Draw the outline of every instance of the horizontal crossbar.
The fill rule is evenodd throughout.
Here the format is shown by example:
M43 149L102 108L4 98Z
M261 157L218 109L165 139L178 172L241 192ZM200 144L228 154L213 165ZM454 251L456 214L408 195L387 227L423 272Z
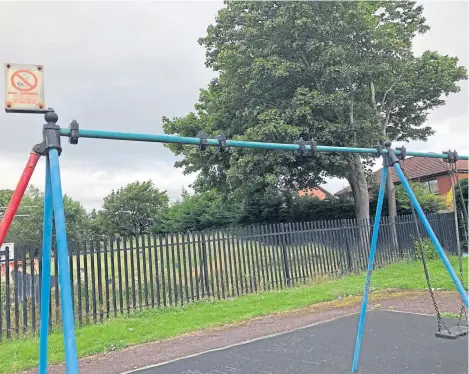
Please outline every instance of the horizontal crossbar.
M178 144L196 145L200 145L200 138L192 137L183 137L179 136L162 134L160 135L132 133L116 132L96 130L85 130L79 129L79 138L85 138L132 141L151 142ZM226 147L247 148L299 151L301 145L295 144L272 143L230 140L226 140ZM378 150L374 148L364 148L342 147L322 146L318 145L314 150L318 152L345 153L378 154ZM449 155L433 153L406 151L407 156L412 156L433 158L446 159ZM221 144L218 139L207 139L207 145L217 147ZM70 129L63 128L60 131L61 136L70 136ZM305 146L306 151L311 151L311 144ZM468 156L459 156L459 159L468 160ZM399 150L395 149L395 153L400 154ZM381 151L387 153L386 148Z

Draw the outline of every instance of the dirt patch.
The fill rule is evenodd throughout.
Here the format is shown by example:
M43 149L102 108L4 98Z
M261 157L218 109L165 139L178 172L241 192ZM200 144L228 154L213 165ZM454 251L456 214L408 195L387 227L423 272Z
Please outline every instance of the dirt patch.
M120 351L79 359L80 374L119 374L139 368L235 344L273 334L287 332L302 327L359 312L361 297L347 297L345 299L313 305L313 306L289 312L274 314L232 325L195 332L182 336L161 341L129 347ZM390 290L386 292L371 293L368 306L368 311L377 308L431 315L436 314L428 292L414 291L405 292ZM435 294L441 312L459 313L461 304L459 295L455 292L440 291ZM49 368L48 374L60 374L65 373L65 365L56 365ZM37 368L23 373L30 374L37 374Z

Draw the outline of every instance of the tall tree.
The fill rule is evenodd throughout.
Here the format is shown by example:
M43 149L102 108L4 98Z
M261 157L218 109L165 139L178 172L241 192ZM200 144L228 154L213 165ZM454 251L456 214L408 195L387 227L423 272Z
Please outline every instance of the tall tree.
M104 225L108 234L116 234L124 236L135 235L146 233L153 227L163 210L167 208L169 200L166 191L161 191L154 187L153 183L150 179L149 181L131 183L123 187L116 191L112 191L104 200L102 211L97 214Z
M412 54L412 41L415 36L428 30L421 8L414 2L322 2L258 2L226 1L224 8L219 11L215 24L208 27L207 35L198 41L206 48L206 65L220 74L202 91L194 112L182 118L163 118L165 133L193 136L201 129L213 136L223 131L229 138L292 143L301 136L307 140L312 138L325 145L368 147L388 139L395 140L427 139L434 131L424 124L428 111L445 103L440 96L460 90L456 82L466 78L466 72L457 59L428 51L418 58ZM186 173L199 172L194 187L199 190L215 188L238 193L245 197L259 190L295 189L314 186L329 175L347 178L352 188L357 218L369 218L368 191L365 166L373 164L373 158L356 154L347 155L323 154L300 158L291 153L236 149L221 153L212 149L202 153L193 148L170 144L170 150L185 157L175 165L183 168Z

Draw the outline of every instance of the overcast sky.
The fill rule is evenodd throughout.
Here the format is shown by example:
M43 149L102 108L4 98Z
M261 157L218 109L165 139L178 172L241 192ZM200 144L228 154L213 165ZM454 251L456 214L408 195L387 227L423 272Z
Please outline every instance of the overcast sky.
M65 128L75 118L82 128L149 133L162 133L161 116L182 116L193 110L200 88L205 87L214 74L204 66L204 50L197 42L198 37L205 35L206 27L214 21L217 11L223 6L222 1L112 2L0 2L0 62L44 64L46 106L54 108L59 116L59 124ZM79 146L71 146L63 139L64 151L61 157L63 191L84 204L87 209L101 207L103 197L115 189L133 181L152 179L158 188L167 190L172 200L179 196L183 185L187 188L194 178L185 175L173 166L175 159L171 152L159 144L80 139ZM461 65L468 66L468 5L466 1L424 2L425 15L432 30L415 41L416 54L428 49L459 57ZM33 144L41 141L42 115L8 114L1 111L0 119L0 188L14 188ZM461 84L463 91L448 98L447 105L434 111L429 118L429 123L438 132L428 143L409 143L407 149L439 152L454 147L461 153L468 154L468 81ZM31 182L42 189L44 182L44 160L41 160ZM333 193L345 185L345 181L333 180L324 186ZM0 86L4 88L4 77L1 73Z

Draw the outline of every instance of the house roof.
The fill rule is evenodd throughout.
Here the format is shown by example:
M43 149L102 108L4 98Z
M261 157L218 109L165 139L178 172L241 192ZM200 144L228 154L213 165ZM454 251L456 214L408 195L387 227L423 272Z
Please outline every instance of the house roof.
M325 194L327 199L327 197L333 197L333 195L329 192L323 188L319 186L311 188L310 188L300 191L302 192L306 195L315 197L320 198L321 198L321 195L317 193L320 192L321 192Z
M448 172L447 164L442 159L423 157L408 157L401 165L408 179L412 181L418 180L427 179L433 176L444 174ZM457 172L468 172L468 160L458 160L456 163ZM401 183L393 167L390 171L394 183ZM334 194L338 196L351 191L351 187L347 186ZM382 169L380 169L374 173L377 179L378 184L381 180L381 175Z

